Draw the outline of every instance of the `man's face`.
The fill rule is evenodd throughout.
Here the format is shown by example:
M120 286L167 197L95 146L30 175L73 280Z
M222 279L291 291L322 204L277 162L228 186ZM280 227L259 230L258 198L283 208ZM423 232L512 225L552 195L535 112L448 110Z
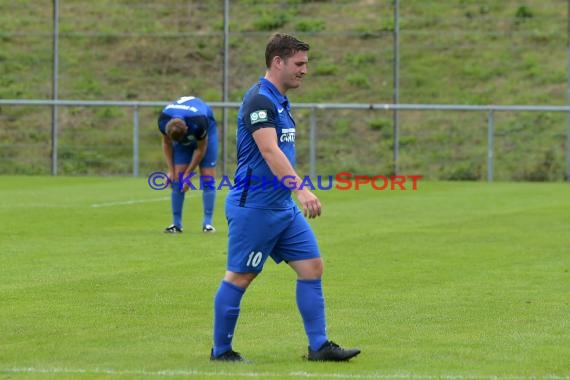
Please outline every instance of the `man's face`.
M289 89L298 88L301 84L303 78L307 72L308 64L308 51L298 51L292 56L285 60L282 60L281 81L285 89Z

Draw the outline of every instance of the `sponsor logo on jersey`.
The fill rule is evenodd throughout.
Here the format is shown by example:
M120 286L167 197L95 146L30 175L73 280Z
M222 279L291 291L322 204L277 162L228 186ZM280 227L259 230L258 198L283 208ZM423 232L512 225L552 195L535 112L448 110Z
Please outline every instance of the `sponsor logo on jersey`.
M184 105L170 104L164 109L166 110L171 109L175 109L182 110L191 111L195 113L199 111L198 110L196 107Z
M295 128L283 128L281 131L281 132L280 139L279 137L280 142L295 142Z
M268 120L268 115L266 110L258 110L251 113L250 114L250 121L252 125L258 123L263 122L267 122Z

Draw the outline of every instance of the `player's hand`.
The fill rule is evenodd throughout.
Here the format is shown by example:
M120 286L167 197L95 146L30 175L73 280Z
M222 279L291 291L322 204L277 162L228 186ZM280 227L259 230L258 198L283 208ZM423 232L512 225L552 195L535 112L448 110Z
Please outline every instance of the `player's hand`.
M175 176L174 169L170 170L169 170L167 175L168 175L170 186L172 186L173 181L177 179Z
M318 198L310 191L306 189L302 189L297 191L296 190L296 195L302 207L304 216L310 218L315 218L321 215L321 210L322 206Z

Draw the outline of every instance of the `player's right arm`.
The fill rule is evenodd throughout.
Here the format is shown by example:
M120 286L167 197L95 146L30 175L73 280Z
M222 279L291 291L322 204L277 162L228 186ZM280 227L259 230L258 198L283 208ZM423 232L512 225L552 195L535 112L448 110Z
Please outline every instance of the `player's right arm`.
M162 138L162 149L168 169L167 172L168 177L171 183L175 178L173 158L173 154L172 141L166 133L166 125L171 118L172 117L162 112L160 113L158 120L158 128L161 134Z
M170 138L166 135L162 135L162 150L167 164L168 172L168 177L171 182L176 179L174 171L173 154L172 142Z

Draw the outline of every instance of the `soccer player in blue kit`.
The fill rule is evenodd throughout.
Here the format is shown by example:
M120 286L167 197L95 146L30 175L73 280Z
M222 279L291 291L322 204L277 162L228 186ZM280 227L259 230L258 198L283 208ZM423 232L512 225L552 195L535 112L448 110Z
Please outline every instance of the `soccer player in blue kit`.
M199 166L201 176L207 176L211 178L202 185L203 218L202 229L205 233L215 232L215 228L212 223L216 196L216 189L214 180L217 157L217 124L212 110L208 104L199 98L191 96L186 96L180 98L164 107L158 119L158 126L162 136L162 147L168 168L168 176L171 182L171 204L173 219L172 224L163 231L167 233L182 233L183 229L182 220L182 213L185 195L190 186L186 182Z
M284 261L296 272L296 301L309 342L307 359L313 361L346 361L359 354L360 349L345 349L329 340L326 330L325 306L321 282L323 263L315 236L305 217L314 218L321 214L321 205L317 197L307 188L299 188L301 180L295 171L295 126L286 92L299 86L307 71L309 45L289 35L277 33L271 37L266 47L265 56L267 70L265 76L249 89L245 95L238 114L236 186L230 190L226 199L226 214L229 230L227 270L215 296L214 313L213 346L209 359L216 361L244 361L243 357L232 348L232 341L240 310L240 302L247 288L260 272L269 256L277 263ZM293 191L304 212L302 213L292 198Z

